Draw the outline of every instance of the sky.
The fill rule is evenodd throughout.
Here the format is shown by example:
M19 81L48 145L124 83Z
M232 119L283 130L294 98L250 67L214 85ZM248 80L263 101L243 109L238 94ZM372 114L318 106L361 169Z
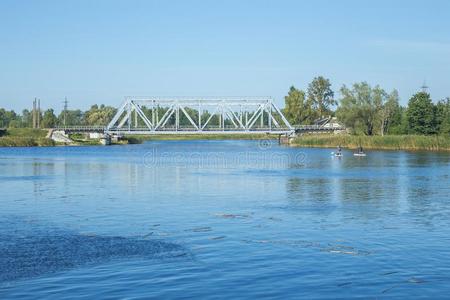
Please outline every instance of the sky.
M122 0L28 0L0 0L0 107L20 111L25 108L31 108L34 97L40 98L43 108L53 107L58 112L62 109L64 96L68 98L70 108L88 109L94 103L118 106L126 96L272 96L281 107L291 84L304 90L313 78L320 75L330 79L338 99L340 86L365 81L372 85L379 85L387 91L398 89L403 105L426 82L434 102L450 95L450 1L380 0L375 1L347 0L334 1L244 0L211 1L189 0Z

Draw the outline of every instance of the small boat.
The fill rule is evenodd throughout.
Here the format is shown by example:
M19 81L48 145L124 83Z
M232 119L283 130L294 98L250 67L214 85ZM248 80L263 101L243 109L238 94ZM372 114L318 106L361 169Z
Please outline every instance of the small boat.
M358 148L358 152L357 152L352 155L359 157L365 157L366 155L366 153L364 152L362 147L361 146Z
M333 154L335 155L333 156L338 157L342 157L343 156L342 152L337 152Z

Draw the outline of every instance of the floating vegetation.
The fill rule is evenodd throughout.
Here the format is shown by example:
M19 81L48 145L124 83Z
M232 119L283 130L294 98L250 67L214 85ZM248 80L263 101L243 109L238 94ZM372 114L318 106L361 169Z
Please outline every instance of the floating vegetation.
M144 235L143 238L146 238L151 236L152 234L153 236L153 232L151 232L149 233Z
M370 253L369 251L359 250L354 248L354 247L342 245L332 245L330 243L328 248L324 248L323 251L327 251L327 252L339 254L356 255L360 256L369 255Z
M408 279L407 282L410 283L421 284L427 282L424 280L420 278L412 277Z
M347 286L353 284L352 282L344 282L346 283L342 283L337 285L338 287L342 287Z
M199 232L208 232L212 230L211 227L197 227L190 229L184 231Z
M410 278L403 282L400 282L390 287L385 289L381 292L382 294L386 293L391 290L403 284L408 284L406 283L415 284L422 284L427 282L423 279L415 277L410 277ZM397 273L399 272L389 272L389 274ZM384 273L383 275L385 275Z
M397 285L394 285L390 287L385 289L381 292L382 294L386 293L391 290L394 289L394 288L399 286L399 284L395 284Z
M211 237L210 240L220 240L225 238L227 236L219 236L215 237Z
M389 271L391 272L387 272L382 274L381 275L385 276L395 274L399 272L397 271Z
M333 245L334 244L329 244L325 245L317 242L308 241L304 240L242 240L243 242L248 243L273 244L282 245L295 246L305 248L315 248L321 251L327 252L335 254L342 254L360 256L365 256L371 254L371 252L354 248L354 247L337 244Z
M215 214L215 216L224 218L228 218L232 219L237 218L249 218L250 216L246 214L222 214L218 213L220 214Z

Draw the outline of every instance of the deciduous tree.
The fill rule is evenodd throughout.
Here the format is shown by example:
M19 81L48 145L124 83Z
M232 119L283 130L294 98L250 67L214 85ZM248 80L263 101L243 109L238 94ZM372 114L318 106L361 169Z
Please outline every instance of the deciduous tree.
M419 92L414 95L409 101L407 111L408 128L408 132L414 134L432 134L436 132L435 123L434 109L432 101L429 94L425 92Z
M331 88L331 84L329 80L321 76L312 79L314 80L309 84L307 91L307 97L308 101L312 106L312 108L316 113L319 118L324 116L326 114L330 114L331 110L331 107L338 103L334 99L334 93Z

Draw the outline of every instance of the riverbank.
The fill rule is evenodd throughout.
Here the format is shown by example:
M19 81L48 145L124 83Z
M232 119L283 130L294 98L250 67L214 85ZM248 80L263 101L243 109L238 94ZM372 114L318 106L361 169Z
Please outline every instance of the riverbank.
M10 128L12 129L7 129L3 136L0 137L0 147L24 147L47 146L55 146L55 142L47 137L48 130L39 129L23 128Z
M290 144L293 146L306 147L313 147L334 148L340 145L342 147L353 149L361 146L365 149L396 150L410 150L417 151L421 150L432 151L450 151L450 137L446 136L430 136L408 135L369 136L341 135L303 135L293 139Z
M183 134L165 135L161 134L155 135L126 135L118 141L113 143L113 145L134 144L139 144L147 141L156 140L154 141L170 140L174 141L181 140L254 140L277 139L278 135L268 135L264 133L246 134L236 134L219 133L215 134ZM7 129L3 136L0 136L0 147L29 147L66 145L62 144L56 143L51 139L47 137L49 131L45 129L17 128L10 128L12 129ZM69 146L90 146L101 145L100 140L98 139L88 139L84 134L73 134L69 136L73 143Z

